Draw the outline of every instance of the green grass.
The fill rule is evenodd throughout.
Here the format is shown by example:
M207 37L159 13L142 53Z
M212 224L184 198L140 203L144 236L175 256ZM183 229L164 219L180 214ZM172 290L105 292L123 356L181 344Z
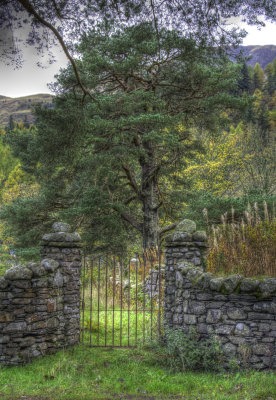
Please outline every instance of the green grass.
M68 349L42 359L38 359L25 366L19 367L0 367L0 396L1 400L16 399L25 396L39 397L45 399L67 400L92 399L140 399L168 399L177 398L199 400L251 400L271 400L276 398L276 377L274 373L251 372L227 373L173 373L160 367L151 352L141 348L133 349L97 349L81 345L74 348Z
M101 282L101 292L99 293L96 285L93 285L92 298L91 302L91 288L89 285L82 289L82 295L85 301L85 308L81 315L81 325L84 328L81 337L82 342L87 344L98 345L133 346L142 341L143 343L143 338L149 337L158 331L158 305L155 298L151 301L149 297L142 292L141 284L137 289L137 299L136 296L136 289L135 287L130 290L126 289L120 293L120 288L114 289L114 297L112 287L105 287L105 282ZM160 319L162 322L162 309L160 312Z

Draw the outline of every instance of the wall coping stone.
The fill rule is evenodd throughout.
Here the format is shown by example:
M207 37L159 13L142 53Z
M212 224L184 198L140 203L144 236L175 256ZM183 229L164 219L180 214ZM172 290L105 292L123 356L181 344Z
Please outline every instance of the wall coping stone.
M66 223L62 222L55 222L52 226L53 231L56 232L70 232L68 233L72 232L72 229L70 225Z
M82 240L81 239L80 235L76 232L72 233L68 232L55 232L47 234L46 234L42 237L42 241L47 242L79 242Z
M83 244L79 242L60 242L48 241L42 240L40 244L42 246L54 247L63 248L79 248L83 247Z
M202 230L196 230L196 226L195 222L191 220L185 219L179 223L176 227L174 232L166 236L165 240L166 244L166 247L193 247L195 246L208 248L208 240L206 232Z
M32 278L33 274L32 270L30 269L25 265L15 265L17 266L12 266L12 267L5 271L4 278L4 279L9 280L29 280Z
M179 264L175 267L175 270L180 272L182 276L189 280L192 285L202 289L203 287L207 288L211 291L222 293L222 294L239 293L253 294L257 297L263 297L263 298L276 296L276 278L264 278L263 280L245 277L239 274L235 274L224 277L220 277L212 273L203 271L201 267L195 267L192 263L184 261Z

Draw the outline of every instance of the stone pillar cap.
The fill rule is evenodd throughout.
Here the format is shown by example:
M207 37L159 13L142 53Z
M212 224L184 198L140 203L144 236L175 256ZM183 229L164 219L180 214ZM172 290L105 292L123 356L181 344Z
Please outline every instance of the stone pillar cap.
M185 219L178 223L175 229L176 232L190 233L194 233L196 230L196 224L194 221L187 219Z
M53 232L66 232L70 233L72 232L72 228L69 224L59 221L61 222L55 222L52 226Z

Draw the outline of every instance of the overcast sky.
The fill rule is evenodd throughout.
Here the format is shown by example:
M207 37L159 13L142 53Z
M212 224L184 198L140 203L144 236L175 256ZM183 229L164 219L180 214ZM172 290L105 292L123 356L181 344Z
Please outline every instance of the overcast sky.
M56 51L56 58L59 60L45 69L38 67L37 64L40 60L33 48L29 48L25 53L24 57L25 61L23 66L21 69L15 70L1 63L0 64L1 71L0 76L0 95L11 97L17 97L40 93L51 93L50 89L47 86L47 84L54 81L54 75L58 72L60 68L66 66L67 63L66 58L61 51ZM276 45L276 24L266 23L266 27L259 30L255 27L251 26L247 27L239 25L248 31L248 35L244 40L243 45L267 45L269 44Z

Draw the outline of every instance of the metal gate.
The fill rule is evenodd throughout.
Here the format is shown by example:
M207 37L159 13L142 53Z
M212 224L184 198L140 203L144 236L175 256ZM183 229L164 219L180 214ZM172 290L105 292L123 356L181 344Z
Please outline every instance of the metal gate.
M96 257L84 255L84 260L82 274L81 342L92 347L136 347L138 342L144 343L148 339L162 333L164 275L164 267L161 263L162 258L161 251L152 254L145 254L141 257L137 254L131 258L110 256Z

